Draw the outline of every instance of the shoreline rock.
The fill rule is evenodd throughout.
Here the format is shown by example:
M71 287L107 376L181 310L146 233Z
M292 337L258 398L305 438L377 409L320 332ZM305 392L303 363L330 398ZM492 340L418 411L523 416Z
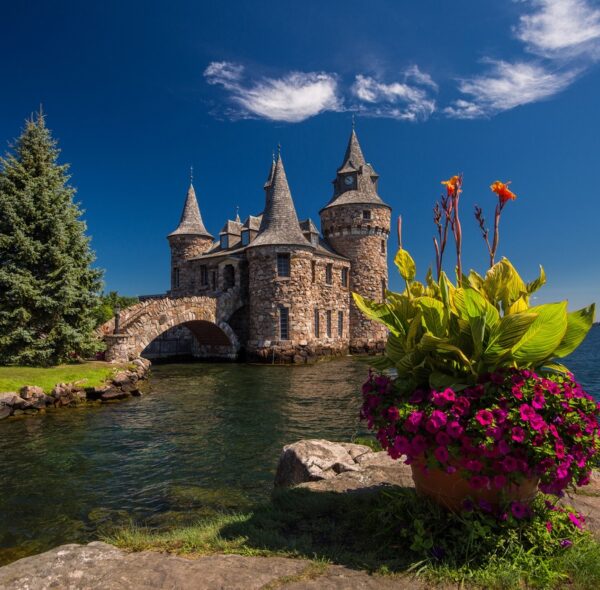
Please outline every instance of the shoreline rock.
M139 382L146 380L151 364L147 359L139 358L132 361L133 369L122 370L98 387L85 387L82 381L56 384L48 396L40 387L29 385L22 387L19 392L0 392L0 420L11 417L17 417L25 415L43 414L49 408L75 407L89 402L102 403L107 403L131 397L138 397L142 395Z

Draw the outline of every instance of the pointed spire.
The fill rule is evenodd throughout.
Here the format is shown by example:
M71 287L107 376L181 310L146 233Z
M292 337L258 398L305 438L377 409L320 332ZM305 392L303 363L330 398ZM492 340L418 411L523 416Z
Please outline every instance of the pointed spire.
M239 214L239 206L236 206L236 216L235 220L237 223L241 223L241 220Z
M266 187L267 191L267 199L259 231L255 239L251 242L250 246L285 244L309 246L309 242L305 238L301 230L289 187L280 152L279 153Z
M371 164L367 163L363 154L355 129L355 122L353 118L351 132L346 149L342 165L338 168L336 178L333 182L334 188L334 194L325 208L340 205L354 203L386 205L377 194L377 183L379 176L374 170Z
M366 163L364 156L361 149L355 129L353 119L353 124L351 133L346 150L342 166L337 170L339 171L349 169L353 169L357 170Z
M212 239L213 237L205 228L200 212L193 184L193 169L191 166L190 171L190 183L180 221L178 227L168 236L179 235L195 235L204 236Z

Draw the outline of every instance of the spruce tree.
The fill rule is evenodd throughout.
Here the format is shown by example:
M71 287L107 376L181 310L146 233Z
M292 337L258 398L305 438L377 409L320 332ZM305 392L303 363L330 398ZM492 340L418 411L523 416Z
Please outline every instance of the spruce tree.
M23 131L4 158L0 158L0 364L50 365L89 355L99 349L99 342L94 333L95 317L102 271L92 268L94 257L84 223L81 219L82 211L74 200L76 190L69 185L68 165L58 163L60 151L45 123L45 116L41 111L26 121Z

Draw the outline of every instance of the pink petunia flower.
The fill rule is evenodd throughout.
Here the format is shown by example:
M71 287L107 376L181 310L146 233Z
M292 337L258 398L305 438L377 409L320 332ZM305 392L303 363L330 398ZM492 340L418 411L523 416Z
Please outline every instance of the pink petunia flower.
M479 424L483 426L488 426L492 424L494 420L494 416L492 412L488 410L483 409L478 411L475 417Z

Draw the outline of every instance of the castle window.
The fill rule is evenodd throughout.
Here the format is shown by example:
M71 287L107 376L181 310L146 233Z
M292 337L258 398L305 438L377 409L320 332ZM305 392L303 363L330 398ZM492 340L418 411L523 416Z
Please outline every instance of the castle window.
M211 281L212 285L212 290L216 290L217 288L217 273L216 271L212 271Z
M385 240L381 240L381 253L384 254L386 253L386 247Z
M338 311L338 336L341 337L343 336L344 312L342 311Z
M312 261L311 266L312 279L312 283L315 283L316 281L316 262L314 261Z
M326 327L327 337L330 338L332 337L332 311L327 309L326 314Z
M319 310L315 308L314 313L314 334L316 338L320 338L320 323Z
M227 235L221 235L220 238L220 246L222 249L226 249L230 246L228 246L229 242L228 237Z
M289 340L289 308L280 307L279 310L279 334L280 340Z
M326 265L326 283L327 285L331 285L333 281L333 266L331 263Z
M205 265L201 265L200 268L200 285L203 286L207 286L208 284L208 275L207 266Z
M224 267L223 272L223 277L224 289L226 290L235 286L235 270L233 266L229 264Z
M341 280L343 288L348 286L348 268L342 268L341 271Z
M286 253L277 254L277 273L279 277L290 277L290 254Z
M250 234L249 230L243 230L241 234L241 240L242 246L245 246L249 244L250 240Z
M178 268L174 268L173 271L173 287L177 289L180 285L180 269Z
M382 279L381 283L382 289L382 301L385 301L386 297L386 290L387 288L385 279Z
M369 210L363 210L363 219L366 220L371 220L371 211Z

